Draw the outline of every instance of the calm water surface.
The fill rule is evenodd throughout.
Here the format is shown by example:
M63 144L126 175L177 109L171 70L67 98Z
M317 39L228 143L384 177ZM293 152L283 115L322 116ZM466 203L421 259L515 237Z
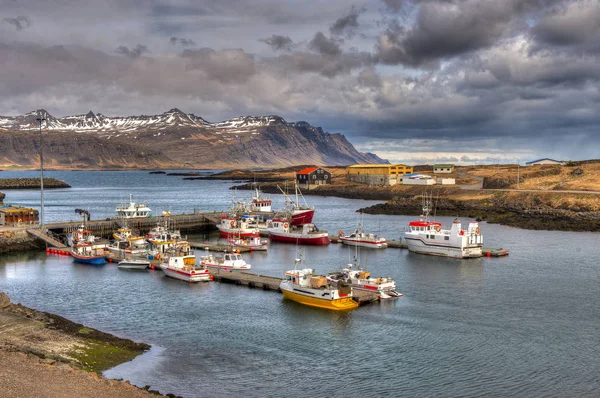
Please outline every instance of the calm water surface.
M102 330L154 345L150 352L105 373L110 377L129 379L134 383L185 396L439 396L598 396L600 392L600 298L599 234L529 231L483 223L486 246L509 248L512 254L506 258L455 260L416 255L395 249L362 253L362 261L373 274L392 276L405 296L398 300L367 306L343 315L309 308L282 300L281 294L216 283L190 284L166 278L160 271L130 272L118 270L113 263L99 268L75 264L70 259L33 252L0 256L0 289L22 304L58 314ZM130 193L147 202L156 215L166 208L176 213L227 209L231 200L230 182L194 181L143 172L48 172L49 176L66 180L74 188L46 191L47 221L75 219L74 207L89 208L94 219L113 216L115 203L127 200ZM318 208L315 219L319 227L334 231L351 229L357 222L356 209L376 202L308 196L307 200ZM296 249L293 245L273 244L268 252L245 255L256 272L278 276L292 267ZM305 263L322 273L342 267L354 251L337 244L322 248L305 248ZM396 240L412 216L363 216L367 228ZM7 201L30 206L39 205L39 191L7 191ZM0 172L0 177L37 176L35 172ZM272 195L276 208L282 204L281 195ZM237 192L237 197L249 196L248 192Z

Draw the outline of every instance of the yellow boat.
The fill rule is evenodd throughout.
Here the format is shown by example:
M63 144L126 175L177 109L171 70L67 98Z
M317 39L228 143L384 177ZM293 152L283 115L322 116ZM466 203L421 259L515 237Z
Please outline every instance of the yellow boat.
M320 308L339 311L356 309L360 305L352 299L352 288L348 285L335 287L329 284L325 276L313 276L314 270L310 269L286 271L285 278L280 284L280 288L285 298L292 300L305 305Z

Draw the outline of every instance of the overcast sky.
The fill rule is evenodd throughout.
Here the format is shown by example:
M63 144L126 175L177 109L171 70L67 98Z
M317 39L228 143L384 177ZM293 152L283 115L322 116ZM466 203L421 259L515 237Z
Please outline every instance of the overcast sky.
M57 116L86 113L90 110L108 115L155 114L176 107L214 122L242 115L279 115L290 121L305 120L330 132L344 133L360 150L370 151L393 161L412 163L435 160L467 163L526 160L542 157L562 159L600 158L600 0L367 0L362 2L293 0L113 0L91 1L59 0L0 0L0 115L15 115L42 108Z

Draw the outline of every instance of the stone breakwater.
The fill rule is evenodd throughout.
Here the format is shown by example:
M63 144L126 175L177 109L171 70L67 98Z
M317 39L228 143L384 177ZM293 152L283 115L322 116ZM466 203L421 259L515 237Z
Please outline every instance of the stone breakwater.
M0 178L0 189L40 189L40 178ZM71 186L64 181L53 178L44 178L44 189L65 188L70 188Z
M45 247L45 243L39 239L27 233L26 229L22 228L0 227L0 254L31 250L43 250Z

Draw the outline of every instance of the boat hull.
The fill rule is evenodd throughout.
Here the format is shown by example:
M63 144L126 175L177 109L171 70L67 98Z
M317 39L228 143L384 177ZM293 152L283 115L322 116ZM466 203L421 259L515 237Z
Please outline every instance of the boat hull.
M71 256L72 256L75 262L84 264L97 265L102 265L106 263L106 261L103 255L95 256L82 256L73 252L71 252Z
M315 211L314 209L308 209L306 210L295 210L292 215L291 220L291 224L294 225L299 225L308 224L312 223Z
M388 246L386 242L380 242L364 240L355 239L340 237L339 240L342 244L353 246L378 249L387 248Z
M165 266L161 265L161 269L162 269L166 276L188 282L193 283L210 281L210 274L206 271L183 271L175 269Z
M150 265L150 262L138 262L140 263L134 262L129 262L123 261L118 264L118 268L120 269L137 270L143 270L147 269Z
M258 231L257 230L247 231L241 231L241 233L239 229L227 229L217 227L220 231L220 237L225 238L233 237L237 238L242 237L240 238L245 238L249 237L251 238L260 236Z
M207 268L218 269L230 270L239 271L247 271L251 269L251 265L249 264L244 265L246 266L242 266L220 265L215 263L201 262L200 264Z
M270 232L270 240L277 241L287 243L299 244L304 245L330 245L330 240L328 235L319 235L315 237L312 237L301 234L289 234L274 232Z
M308 306L324 309L339 311L352 310L358 308L358 303L353 300L352 297L345 297L332 300L322 299L315 297L311 297L295 292L284 289L281 290L285 298Z
M458 246L445 245L435 244L437 245L425 243L421 238L404 236L408 246L408 250L415 253L448 257L455 258L477 258L482 257L482 247L479 246L462 248Z

